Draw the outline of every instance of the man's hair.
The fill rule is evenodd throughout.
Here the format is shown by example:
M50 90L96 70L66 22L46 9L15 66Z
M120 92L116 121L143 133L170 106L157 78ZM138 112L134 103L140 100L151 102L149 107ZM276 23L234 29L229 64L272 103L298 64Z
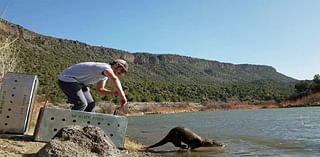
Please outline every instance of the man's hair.
M121 66L125 71L126 73L128 70L128 64L125 60L121 59L117 59L113 61L109 64L112 65L117 64Z

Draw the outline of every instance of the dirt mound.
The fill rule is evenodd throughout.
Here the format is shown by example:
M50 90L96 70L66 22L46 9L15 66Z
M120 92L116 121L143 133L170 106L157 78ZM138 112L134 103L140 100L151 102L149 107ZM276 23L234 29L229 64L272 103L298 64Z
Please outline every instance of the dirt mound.
M103 157L116 157L120 156L120 152L113 143L107 135L105 135L104 131L98 127L90 126L83 127L75 125L76 126L69 126L61 129L53 139L40 150L39 149L38 155L44 157L61 157L88 156L92 157L96 156Z

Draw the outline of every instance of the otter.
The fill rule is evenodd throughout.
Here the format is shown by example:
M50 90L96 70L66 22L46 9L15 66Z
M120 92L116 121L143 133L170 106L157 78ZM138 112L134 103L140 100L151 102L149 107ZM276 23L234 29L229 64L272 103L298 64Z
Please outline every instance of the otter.
M172 129L171 129L167 135L160 141L157 143L147 147L145 148L148 149L160 146L170 142L174 144L174 146L179 147L183 149L186 149L191 150L200 147L223 147L225 146L221 143L214 140L203 139L198 135L191 130L191 129L183 127L176 127Z

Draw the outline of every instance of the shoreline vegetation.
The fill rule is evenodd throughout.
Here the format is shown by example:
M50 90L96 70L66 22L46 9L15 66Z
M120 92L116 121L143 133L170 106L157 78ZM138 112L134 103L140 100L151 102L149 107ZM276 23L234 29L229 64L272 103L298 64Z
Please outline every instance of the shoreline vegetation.
M289 100L281 102L269 101L257 103L235 102L208 102L204 103L180 102L163 102L159 103L155 102L134 102L128 104L128 110L124 111L126 116L140 116L154 114L165 114L187 112L203 112L201 111L208 112L229 110L242 109L262 109L279 108L302 107L309 107L320 106L320 93L316 93L296 100ZM96 112L104 113L108 114L112 114L115 108L114 103L99 102L97 106Z

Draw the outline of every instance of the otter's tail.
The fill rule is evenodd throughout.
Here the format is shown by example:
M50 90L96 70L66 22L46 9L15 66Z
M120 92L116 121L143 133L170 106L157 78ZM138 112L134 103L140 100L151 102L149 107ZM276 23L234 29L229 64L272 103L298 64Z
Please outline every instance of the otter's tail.
M165 144L169 142L168 135L165 137L160 141L159 142L145 148L147 149L157 147Z

